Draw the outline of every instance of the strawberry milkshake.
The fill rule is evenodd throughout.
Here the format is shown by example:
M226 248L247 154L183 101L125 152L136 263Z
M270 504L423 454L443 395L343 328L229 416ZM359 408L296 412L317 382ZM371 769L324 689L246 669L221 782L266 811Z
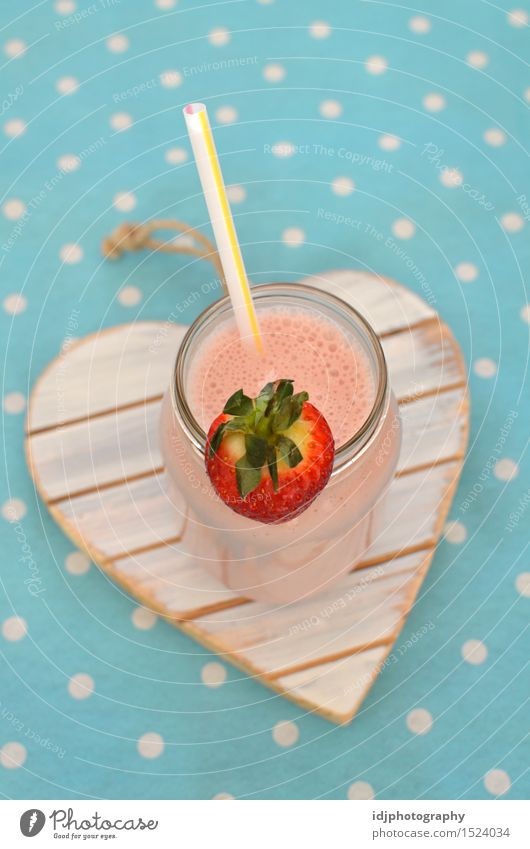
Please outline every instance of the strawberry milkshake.
M326 589L363 558L377 532L383 496L395 470L400 448L400 425L396 402L389 388L383 351L372 329L347 303L318 289L297 284L267 284L254 289L253 296L263 344L261 353L241 338L228 298L207 309L189 329L178 353L173 383L163 403L161 434L163 456L171 484L182 493L190 509L183 546L200 568L206 568L227 586L252 599L278 603L300 599Z

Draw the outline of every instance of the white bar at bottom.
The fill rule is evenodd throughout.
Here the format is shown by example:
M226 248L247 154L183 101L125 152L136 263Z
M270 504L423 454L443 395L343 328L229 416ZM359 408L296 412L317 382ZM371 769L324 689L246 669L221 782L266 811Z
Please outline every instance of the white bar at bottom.
M274 847L299 847L364 849L368 847L453 847L476 846L523 848L528 846L528 801L491 801L341 801L264 801L250 800L211 805L212 801L109 800L77 801L0 801L0 820L2 827L2 845L7 848L32 845L36 847L84 844L131 846L178 847L182 845L262 849ZM21 816L24 829L32 819L35 829L41 827L34 844L28 844L21 827Z

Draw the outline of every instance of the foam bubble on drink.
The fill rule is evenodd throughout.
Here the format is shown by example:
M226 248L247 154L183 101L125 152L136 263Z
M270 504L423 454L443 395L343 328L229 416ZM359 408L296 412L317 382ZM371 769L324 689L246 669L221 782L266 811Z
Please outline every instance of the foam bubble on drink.
M363 424L371 411L375 396L374 380L367 355L355 338L346 334L338 325L321 315L298 308L276 307L260 311L259 321L265 352L258 355L243 342L233 321L223 321L195 352L186 380L186 392L192 413L205 431L220 412L229 396L242 387L246 395L256 396L265 383L282 378L294 379L294 391L307 390L310 401L323 413L329 424L338 447L349 440Z

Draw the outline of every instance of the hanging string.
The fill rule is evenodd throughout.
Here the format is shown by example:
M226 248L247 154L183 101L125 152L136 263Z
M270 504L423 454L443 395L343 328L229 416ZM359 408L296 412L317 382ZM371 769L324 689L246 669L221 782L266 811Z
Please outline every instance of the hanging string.
M108 236L102 240L101 249L104 256L111 260L117 260L124 252L134 252L148 249L170 253L178 253L196 256L210 261L214 266L226 291L223 272L219 257L214 245L208 238L185 222L169 219L163 219L142 223L123 222ZM163 240L153 236L154 231L165 229L175 230L192 239L196 244L189 244L178 239Z

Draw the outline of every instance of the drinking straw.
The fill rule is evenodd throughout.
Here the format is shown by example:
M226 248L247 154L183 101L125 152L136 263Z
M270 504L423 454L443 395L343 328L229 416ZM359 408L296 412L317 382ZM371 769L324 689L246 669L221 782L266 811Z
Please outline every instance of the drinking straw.
M231 299L240 335L243 339L252 338L258 351L262 351L262 340L252 297L236 233L206 108L203 103L192 103L185 106L183 111L201 183L207 206L229 295Z

